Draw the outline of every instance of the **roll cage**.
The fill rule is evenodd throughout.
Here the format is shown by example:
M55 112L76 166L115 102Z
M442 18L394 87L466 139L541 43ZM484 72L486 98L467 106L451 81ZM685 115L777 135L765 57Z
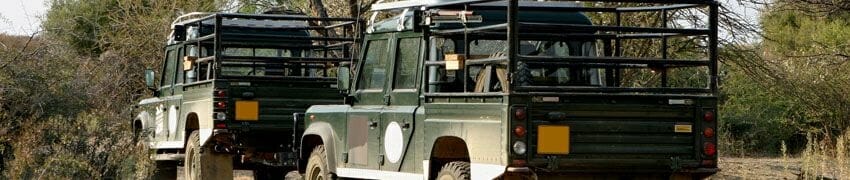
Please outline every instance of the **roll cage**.
M553 2L534 2L510 0L459 0L431 3L401 1L373 5L372 12L391 11L403 11L402 16L412 10L412 23L402 22L410 25L413 31L422 32L427 47L430 39L436 37L462 38L469 48L470 39L500 39L508 42L507 56L475 58L465 50L465 66L493 64L507 64L510 79L510 93L608 93L623 94L640 93L682 95L700 95L715 96L718 92L718 57L717 53L718 37L718 13L719 3L713 0L601 0L580 2L608 2L641 3L642 7L600 7L560 6ZM565 86L537 86L518 83L517 68L530 65L558 65L604 69L606 87ZM601 56L568 56L562 57L521 55L519 42L525 40L573 41L577 40L594 41L601 52ZM522 14L533 12L560 12L612 14L616 22L601 25L549 22L532 22L521 19ZM674 87L670 85L670 70L679 68L703 68L707 74L704 87ZM702 38L706 44L697 45L704 54L690 58L672 58L667 51L670 47L667 40L678 37ZM669 27L671 20L667 18L671 12L688 10L703 11L709 17L705 28ZM645 40L660 41L661 57L628 57L624 55L623 42L630 40ZM658 87L627 87L622 84L623 74L625 69L640 69L649 70L659 75L660 80ZM650 12L658 13L662 20L660 27L641 27L624 25L622 21L624 14ZM469 25L471 20L481 20L472 11L493 10L507 11L504 21L492 22L485 18L480 25ZM453 11L460 26L439 26L434 21L447 19L445 15L447 10ZM428 67L445 67L447 63L430 57L424 64ZM501 96L505 93L474 93L468 92L464 95ZM455 96L461 94L443 93L429 93L433 95ZM426 68L426 75L435 68Z
M194 71L198 74L194 79L186 81L188 85L206 82L215 79L303 82L335 84L337 78L327 71L341 62L355 61L353 53L359 37L358 28L358 20L354 18L329 18L311 17L301 14L242 14L220 13L192 13L180 17L173 22L171 35L168 42L168 46L180 46L186 57L179 57L187 71ZM222 73L223 67L235 67L246 68L253 73L259 70L276 69L276 73L269 73L262 76L252 75L238 75ZM234 49L243 50L248 53L233 53ZM258 55L258 51L266 51L266 55ZM307 74L308 69L313 72Z

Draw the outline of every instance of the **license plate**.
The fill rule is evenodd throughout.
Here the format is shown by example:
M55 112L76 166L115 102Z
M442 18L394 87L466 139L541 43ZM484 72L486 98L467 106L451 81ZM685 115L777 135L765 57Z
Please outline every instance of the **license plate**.
M235 110L235 119L237 120L248 121L257 121L258 119L258 112L259 106L257 101L236 101Z
M553 154L564 155L569 154L570 150L570 126L548 125L538 125L537 152L539 154Z

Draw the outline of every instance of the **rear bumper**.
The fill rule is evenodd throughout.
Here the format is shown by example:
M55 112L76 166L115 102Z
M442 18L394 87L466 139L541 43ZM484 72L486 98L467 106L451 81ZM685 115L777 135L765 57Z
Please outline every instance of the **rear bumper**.
M227 123L227 129L231 130L231 132L239 132L243 133L252 132L291 132L293 128L293 124L291 121L281 122L271 122L249 121L232 121Z

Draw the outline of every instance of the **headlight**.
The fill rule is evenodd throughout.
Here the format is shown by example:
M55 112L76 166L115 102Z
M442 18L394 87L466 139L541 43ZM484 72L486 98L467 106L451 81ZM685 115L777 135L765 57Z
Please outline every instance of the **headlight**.
M527 149L526 148L526 144L524 142L520 141L516 141L513 145L512 147L514 152L519 155L521 155L525 154Z

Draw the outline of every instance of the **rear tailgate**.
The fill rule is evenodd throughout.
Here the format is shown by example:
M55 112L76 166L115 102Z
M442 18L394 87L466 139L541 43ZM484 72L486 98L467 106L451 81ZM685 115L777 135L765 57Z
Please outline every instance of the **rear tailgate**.
M702 154L702 113L704 108L713 108L709 102L715 102L710 98L677 98L653 96L562 96L558 97L537 97L526 107L529 114L529 164L536 166L556 170L595 170L608 171L613 169L628 171L667 171L699 166ZM562 142L567 140L569 150L565 152L543 146L553 147L552 142ZM563 131L568 127L569 133L553 133L554 130Z
M234 105L229 109L229 113L233 117L231 122L237 127L250 131L279 131L283 130L290 131L293 124L293 113L304 113L308 107L313 105L336 104L342 103L342 98L336 88L333 88L326 84L304 84L298 85L285 83L263 82L253 82L246 86L231 86L227 88L230 105ZM239 118L240 114L251 114L246 117L251 117L256 112L256 118ZM253 111L254 107L250 107L252 102L256 103L256 111Z

